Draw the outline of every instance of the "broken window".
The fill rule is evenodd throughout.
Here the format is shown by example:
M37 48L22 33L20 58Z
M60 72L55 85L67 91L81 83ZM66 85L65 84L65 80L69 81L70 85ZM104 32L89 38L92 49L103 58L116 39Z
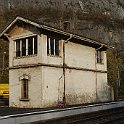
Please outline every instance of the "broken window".
M97 63L102 63L102 51L98 50L96 52L96 57Z
M47 37L47 54L57 56L55 55L59 56L59 40L56 39L51 37Z
M16 40L15 43L16 58L17 57L18 57L30 55L37 54L37 36L34 36L26 38Z
M22 79L22 88L21 93L22 97L21 95L22 99L28 99L29 98L28 93L28 79Z

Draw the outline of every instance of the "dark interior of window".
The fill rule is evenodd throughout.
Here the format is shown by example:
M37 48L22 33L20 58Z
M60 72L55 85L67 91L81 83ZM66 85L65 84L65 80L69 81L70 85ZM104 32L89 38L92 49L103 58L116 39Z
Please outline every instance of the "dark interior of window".
M50 38L50 45L51 51L51 55L54 55L54 39L52 38Z
M16 57L20 57L20 41L18 39L16 42Z
M33 39L34 38L30 37L28 39L28 55L32 55L33 53Z
M23 79L22 82L22 98L24 99L28 99L28 80L27 79Z
M38 49L37 42L37 36L35 36L34 39L34 54L37 54L37 47Z
M55 54L59 56L59 41L57 39L55 42Z
M22 56L26 56L26 39L22 39Z
M97 56L96 60L97 58L97 63L102 63L102 53L100 52L103 52L98 50L97 53L97 54L96 58Z

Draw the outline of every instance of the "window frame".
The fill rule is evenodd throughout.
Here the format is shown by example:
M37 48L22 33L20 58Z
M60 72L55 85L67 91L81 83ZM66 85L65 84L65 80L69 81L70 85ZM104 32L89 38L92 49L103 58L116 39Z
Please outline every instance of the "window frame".
M100 64L103 64L103 57L102 52L104 52L100 50L96 50L96 62Z
M56 56L60 56L60 50L59 39L49 36L47 36L47 55Z
M21 100L29 100L29 80L27 79L22 79L21 82ZM25 86L23 85L26 85L26 89L25 90ZM27 83L25 84L23 83Z
M15 44L15 57L18 57L16 58L21 57L36 55L38 54L38 36L36 35L32 36L21 38L17 38L19 39L14 40ZM29 44L32 45L33 48L31 52L30 50L31 53L29 53ZM23 45L25 42L25 51L22 49L24 49ZM32 44L30 44L30 39L32 39ZM17 45L18 42L18 47Z

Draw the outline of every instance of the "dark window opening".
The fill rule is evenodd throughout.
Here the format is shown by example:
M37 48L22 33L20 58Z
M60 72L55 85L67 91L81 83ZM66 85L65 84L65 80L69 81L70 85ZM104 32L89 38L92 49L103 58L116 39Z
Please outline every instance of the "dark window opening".
M26 39L22 39L22 56L26 56Z
M16 42L16 56L19 57L20 57L20 41L18 39Z
M50 54L53 55L54 55L54 44L55 46L54 39L52 38L50 38Z
M37 42L37 37L34 37L34 54L37 54L37 47L38 49Z
M59 56L59 44L58 40L56 40L55 45L55 54Z
M33 53L33 38L31 37L29 38L28 39L28 55L32 55Z
M49 42L49 38L47 36L47 54L51 54L48 52L50 51Z
M96 55L97 63L102 63L102 51L97 50Z
M27 79L23 79L22 82L22 99L28 99L28 80Z

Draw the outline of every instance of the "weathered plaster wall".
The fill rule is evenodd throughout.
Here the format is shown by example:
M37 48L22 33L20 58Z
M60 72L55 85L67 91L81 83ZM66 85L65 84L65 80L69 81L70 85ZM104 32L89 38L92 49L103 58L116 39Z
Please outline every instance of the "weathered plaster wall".
M109 90L107 83L107 73L103 73L90 71L85 71L85 69L93 70L106 71L107 71L106 54L107 53L103 51L102 53L103 63L101 64L96 63L96 55L95 57L96 52L94 48L89 47L73 43L69 42L67 44L66 42L65 51L66 60L65 62L67 66L73 67L77 68L77 70L73 69L67 69L66 72L66 79L65 77L66 83L66 91L65 89L66 94L66 98L67 104L81 103L94 102L101 101L105 101L110 100L110 95L107 94ZM97 96L97 91L98 93L99 99ZM78 70L79 68L83 70ZM97 90L98 87L98 92Z
M69 43L66 43L65 48L65 61L66 65L70 66L71 67L78 67L88 69L95 69L95 49L91 47L86 46L77 44L71 42L67 42Z
M9 101L10 105L8 106L15 107L41 107L42 101L41 103L42 97L42 68L40 67L36 67L34 68L27 68L21 69L23 68L12 70L10 70L9 73L10 90L10 103ZM28 75L30 79L29 80L29 101L20 101L21 97L21 82L19 78L22 76L24 75L22 74L24 74Z
M42 107L46 107L55 106L57 105L58 101L63 101L64 84L63 81L63 70L62 68L48 67L42 67L42 88L43 92Z
M9 67L17 66L22 65L34 64L41 63L41 53L42 55L41 42L42 40L40 35L37 34L39 34L39 30L35 28L35 29L31 27L27 26L23 27L25 28L20 27L16 27L12 30L10 31L12 32L9 32L10 37L9 50L9 55L10 53L9 58L10 56L9 61ZM37 35L38 43L38 53L39 54L30 56L18 57L16 58L15 46L15 42L14 40L27 37L32 36L34 36Z
M103 63L101 64L96 64L95 57L96 52L94 48L70 42L69 41L65 43L65 64L68 68L65 68L65 83L64 80L64 72L62 67L60 66L63 66L64 59L63 54L63 40L61 40L59 44L60 46L60 56L53 56L47 55L47 36L43 34L39 34L38 30L36 29L32 30L31 28L28 28L29 31L26 31L26 34L24 28L22 32L15 35L14 31L11 31L10 50L10 67L17 66L17 67L21 65L22 67L18 69L11 69L10 72L10 106L17 107L47 107L56 106L57 102L59 101L63 101L64 93L67 106L68 105L86 103L97 102L102 101L106 101L110 100L109 88L107 85L107 76L106 72L101 73L99 72L95 73L96 69L100 71L106 71L106 53L102 52L103 59ZM14 49L14 39L27 36L31 34L35 34L38 33L38 54L35 56L28 56L17 58L15 58ZM29 101L20 101L21 91L21 83L18 78L24 74L29 75L30 78L29 83ZM30 66L30 64L33 64L37 66L35 67L31 67L23 68L24 65ZM64 90L64 84L65 86L65 93ZM42 64L39 67L38 64ZM18 29L16 29L16 31L18 32ZM67 69L70 67L72 69Z
M85 71L73 70L70 69L66 70L66 91L65 89L66 96L66 100L67 104L72 104L70 105L77 103L75 104L88 103L95 102L96 100L96 82L95 73L93 72Z
M42 33L41 37L42 37L41 43L42 45L41 44L42 49L41 47L42 51L42 62L47 64L56 65L63 65L63 41L59 41L59 56L57 56L47 55L47 35L43 35Z
M99 102L108 101L109 100L110 102L113 98L112 97L112 91L111 87L107 85L107 73L97 73L96 78L97 76L96 81L97 83L96 84L97 98L98 103Z

